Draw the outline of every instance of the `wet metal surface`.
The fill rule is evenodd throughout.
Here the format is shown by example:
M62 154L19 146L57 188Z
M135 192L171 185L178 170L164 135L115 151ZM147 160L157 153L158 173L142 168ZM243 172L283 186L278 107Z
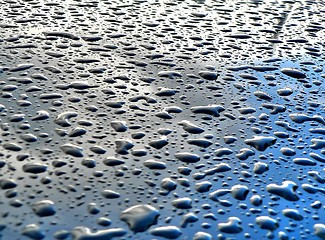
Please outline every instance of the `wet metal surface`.
M0 5L0 62L0 239L71 239L75 240L128 239L325 239L325 212L322 200L325 196L325 140L324 37L325 3L321 1L125 1L26 1L2 1Z

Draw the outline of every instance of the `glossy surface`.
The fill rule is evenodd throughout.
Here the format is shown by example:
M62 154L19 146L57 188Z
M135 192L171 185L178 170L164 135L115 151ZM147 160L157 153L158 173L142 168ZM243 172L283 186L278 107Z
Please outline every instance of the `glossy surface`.
M1 1L0 76L0 145L0 239L71 239L75 240L128 239L325 239L325 212L322 200L325 196L325 138L324 30L325 6L322 1L116 1L32 1L8 1Z

